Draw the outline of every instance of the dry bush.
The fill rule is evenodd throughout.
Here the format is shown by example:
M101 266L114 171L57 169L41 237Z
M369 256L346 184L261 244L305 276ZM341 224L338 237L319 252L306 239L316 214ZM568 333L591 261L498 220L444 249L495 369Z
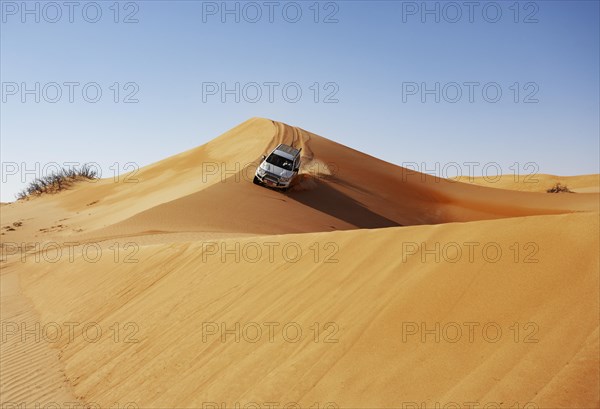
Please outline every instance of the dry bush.
M556 183L554 186L548 189L547 188L547 193L575 193L569 189L568 188L566 185L562 185L561 183Z
M92 169L89 165L85 164L80 168L62 169L58 171L34 180L23 190L16 195L18 200L26 199L33 196L38 196L47 193L56 193L67 188L77 181L82 180L93 180L98 178L96 170Z

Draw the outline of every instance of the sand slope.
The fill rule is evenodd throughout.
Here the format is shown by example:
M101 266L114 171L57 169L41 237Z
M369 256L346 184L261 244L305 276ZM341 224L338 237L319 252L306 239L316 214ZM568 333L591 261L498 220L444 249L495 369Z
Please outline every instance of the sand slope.
M61 349L67 375L78 394L93 402L136 402L141 407L201 407L203 402L226 402L229 408L236 402L298 402L305 408L316 402L335 402L341 407L400 407L400 402L535 402L544 407L591 407L598 402L597 340L598 334L598 216L593 214L526 217L518 223L508 220L420 227L278 236L224 241L224 246L267 249L265 242L302 247L302 258L290 263L278 250L271 263L266 253L256 262L213 253L207 242L144 247L137 255L137 264L114 263L111 259L94 264L79 260L43 266L33 264L22 267L26 294L35 300L44 322L97 322L105 330L115 323L135 323L137 343L113 342L111 333L97 343L86 342L81 335ZM403 323L423 323L430 329L458 322L465 332L454 344L455 332L441 332L439 344L431 334L422 343L421 332L403 339ZM414 253L414 244L429 249L468 242L479 243L471 261L465 252L460 258L455 252L432 254ZM223 342L202 323L216 323L234 329L237 322L249 331L246 339L240 329L240 342L230 333ZM298 323L304 335L299 342L285 342L280 328L289 323ZM497 262L486 261L482 248L492 241L504 252ZM485 341L482 326L493 322L490 338L496 338L496 324L503 332L498 342ZM265 323L280 323L270 344ZM257 334L249 323L259 323L265 332L257 342L250 342ZM468 337L466 322L478 323L472 343ZM319 342L314 342L314 322L322 326ZM522 249L518 258L509 248L516 241ZM315 263L313 243L318 243L322 253ZM554 225L561 225L561 237L556 237ZM519 322L519 335L509 328ZM524 252L526 243L535 246ZM295 326L288 336L295 338Z
M56 342L21 342L12 335L3 343L0 376L3 404L74 400L108 406L132 402L141 408L194 407L256 403L267 408L268 402L297 403L303 407L384 408L474 402L523 407L530 401L544 408L598 407L599 194L595 193L551 194L491 188L442 180L400 168L303 130L256 117L204 145L141 169L126 182L109 179L78 185L66 192L2 206L2 321L47 325L78 324L72 338L63 333ZM258 158L282 141L304 148L301 181L287 195L253 185L251 180ZM55 261L51 252L28 253L24 261L15 247L30 243L62 243L79 243ZM84 253L86 246L101 249L100 258ZM102 330L100 336L80 330L85 325Z

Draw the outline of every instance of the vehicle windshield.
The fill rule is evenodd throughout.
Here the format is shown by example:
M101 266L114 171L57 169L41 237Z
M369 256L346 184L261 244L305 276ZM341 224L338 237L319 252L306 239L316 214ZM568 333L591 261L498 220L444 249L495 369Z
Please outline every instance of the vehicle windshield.
M293 170L293 161L280 156L272 152L266 160L266 162L275 166L291 171Z

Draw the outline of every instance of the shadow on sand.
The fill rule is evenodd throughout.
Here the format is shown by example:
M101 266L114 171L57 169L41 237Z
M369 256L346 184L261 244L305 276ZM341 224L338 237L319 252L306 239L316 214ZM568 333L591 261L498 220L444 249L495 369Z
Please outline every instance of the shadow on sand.
M304 177L299 184L286 193L288 197L310 207L351 224L360 228L376 228L402 226L398 223L374 212L373 212L355 200L341 192L333 188L330 184L319 179L308 175L303 175Z

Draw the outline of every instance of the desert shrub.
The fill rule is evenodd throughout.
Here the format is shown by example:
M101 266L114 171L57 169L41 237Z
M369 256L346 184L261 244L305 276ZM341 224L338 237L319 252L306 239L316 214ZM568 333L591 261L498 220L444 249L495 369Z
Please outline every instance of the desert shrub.
M53 172L40 178L37 178L31 182L28 186L16 195L16 199L20 200L28 198L32 196L38 196L47 193L56 193L67 188L77 181L84 180L93 180L98 178L97 171L87 164L85 164L80 168L75 167L67 169L64 168L59 171Z
M547 188L547 193L575 193L569 189L568 188L566 185L562 185L561 183L556 183L554 186L548 189Z

